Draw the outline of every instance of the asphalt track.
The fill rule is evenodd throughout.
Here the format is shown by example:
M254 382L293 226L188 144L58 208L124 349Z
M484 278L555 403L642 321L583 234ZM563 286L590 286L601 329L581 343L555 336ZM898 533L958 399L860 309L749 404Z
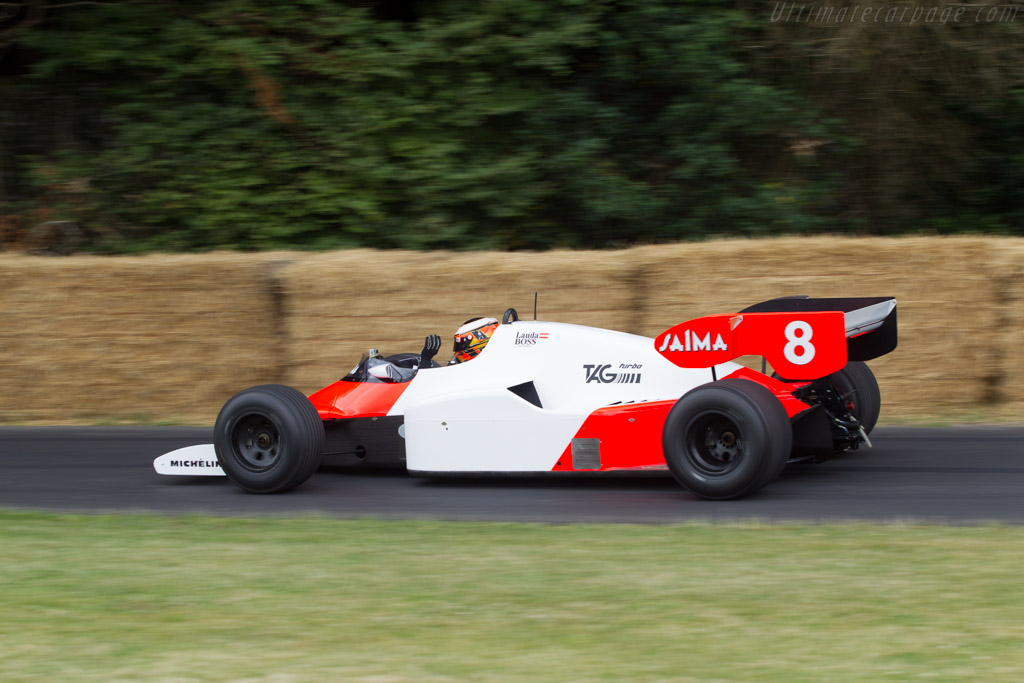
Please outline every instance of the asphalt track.
M875 446L823 464L790 466L777 481L747 499L723 502L702 501L683 489L665 472L531 478L418 479L400 472L350 473L326 466L301 488L285 494L265 496L246 494L221 477L168 478L156 474L150 464L156 456L182 446L211 441L210 428L60 427L52 428L0 427L0 508L90 512L139 511L180 514L197 513L238 516L314 514L345 518L415 519L657 523L699 520L830 521L838 520L915 521L960 524L991 522L1024 524L1024 427L879 428L873 434Z

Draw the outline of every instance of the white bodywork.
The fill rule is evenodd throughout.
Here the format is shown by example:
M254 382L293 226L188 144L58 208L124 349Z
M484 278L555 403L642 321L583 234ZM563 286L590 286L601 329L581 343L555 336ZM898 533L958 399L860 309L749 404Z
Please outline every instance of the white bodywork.
M712 381L712 369L680 369L657 352L652 338L571 324L523 321L498 327L484 351L476 359L458 366L422 370L392 408L391 415L405 415L407 468L414 472L550 472L588 416L595 410L613 404L678 398L693 387ZM542 409L512 392L509 387L533 381ZM728 362L717 367L718 378L726 376L740 366Z
M571 324L528 321L500 325L479 357L463 364L420 370L388 414L405 416L404 432L408 470L423 472L549 472L592 411L613 404L678 398L691 388L712 381L712 370L679 368L655 351L653 338ZM213 443L179 449L154 460L156 472L167 475L224 475L217 462ZM507 388L533 381L542 409ZM716 366L719 379L740 368L733 362Z
M163 455L155 459L154 468L157 473L167 475L206 476L225 476L218 462L213 444L202 444L178 449Z

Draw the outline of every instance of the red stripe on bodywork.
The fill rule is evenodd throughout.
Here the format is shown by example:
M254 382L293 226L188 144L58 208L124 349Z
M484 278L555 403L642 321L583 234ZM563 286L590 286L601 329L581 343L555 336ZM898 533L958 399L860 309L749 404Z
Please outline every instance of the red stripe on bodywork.
M661 439L665 419L676 400L666 400L601 408L590 414L574 438L595 438L600 440L601 466L600 471L647 468L665 464L662 448ZM565 449L552 471L574 471L571 444Z
M317 410L322 420L344 418L386 416L410 383L375 383L338 381L312 394L309 399Z
M779 399L790 418L812 406L794 397L791 392L807 384L806 382L788 383L777 380L769 376L742 366L741 368L728 375L729 378L738 378L748 380L760 384L768 389Z
M598 439L600 443L601 466L599 471L634 469L647 469L665 466L662 444L662 434L668 413L675 404L676 399L605 407L591 413L573 439ZM808 409L809 405L793 397L792 392L806 383L786 383L747 368L741 368L727 376L752 381L768 388L781 403L790 418ZM574 471L571 442L561 455L552 471Z

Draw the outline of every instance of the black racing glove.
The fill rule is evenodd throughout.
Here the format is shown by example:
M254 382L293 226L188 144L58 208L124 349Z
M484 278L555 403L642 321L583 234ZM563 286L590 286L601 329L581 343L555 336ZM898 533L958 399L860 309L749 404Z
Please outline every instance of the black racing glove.
M425 344L421 352L420 367L429 367L430 362L439 351L441 347L441 339L439 335L435 334L431 334L425 338Z

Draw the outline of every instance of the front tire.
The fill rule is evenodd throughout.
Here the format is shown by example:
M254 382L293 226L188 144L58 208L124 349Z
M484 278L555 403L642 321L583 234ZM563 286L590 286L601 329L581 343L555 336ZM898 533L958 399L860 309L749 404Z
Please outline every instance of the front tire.
M262 385L243 390L227 401L219 414L215 424L214 441L218 460L226 475L240 488L253 493L279 493L295 488L306 481L318 467L323 457L325 438L323 424L315 408L304 394L290 387L279 385Z
M719 381L697 387L680 398L667 416L663 432L663 449L667 465L680 484L699 496L714 500L725 500L749 495L774 479L784 467L792 449L792 431L787 414L779 401L768 389L751 381L733 378Z

